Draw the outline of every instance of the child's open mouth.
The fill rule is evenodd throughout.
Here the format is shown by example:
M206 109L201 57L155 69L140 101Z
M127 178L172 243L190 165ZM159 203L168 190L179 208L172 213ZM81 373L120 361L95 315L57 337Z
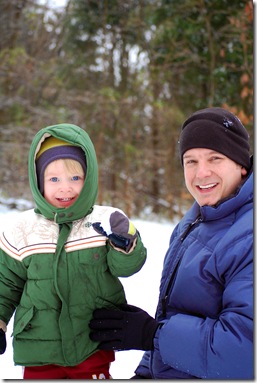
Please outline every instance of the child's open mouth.
M75 197L68 197L64 198L56 198L61 208L62 207L68 207L74 203L75 199Z

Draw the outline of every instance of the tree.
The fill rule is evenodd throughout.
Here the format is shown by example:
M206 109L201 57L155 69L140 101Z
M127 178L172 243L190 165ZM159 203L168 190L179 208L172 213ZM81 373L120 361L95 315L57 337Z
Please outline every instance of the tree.
M99 203L111 204L122 207L131 215L145 211L172 216L176 213L183 214L183 205L188 202L188 195L184 193L182 169L177 153L177 144L181 122L193 111L208 106L222 106L231 110L239 116L251 133L253 116L253 3L248 0L232 2L225 0L189 0L180 2L173 0L77 0L69 0L64 11L50 10L33 0L15 1L1 2L3 11L0 15L2 36L0 52L0 126L2 158L7 167L1 169L1 178L6 180L14 169L16 176L13 185L22 174L22 182L26 181L26 157L29 144L35 132L43 126L61 122L75 123L88 131L95 145L99 163ZM14 167L8 168L7 161ZM12 192L18 189L14 185Z

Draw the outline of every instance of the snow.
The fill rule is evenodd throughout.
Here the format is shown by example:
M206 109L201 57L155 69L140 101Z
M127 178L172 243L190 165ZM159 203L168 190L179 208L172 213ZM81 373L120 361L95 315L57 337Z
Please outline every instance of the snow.
M39 0L39 4L45 5L50 7L51 8L64 8L66 6L67 2L67 0Z
M133 222L139 231L144 244L147 249L147 259L145 264L141 270L136 274L127 278L120 278L125 290L128 303L139 307L147 311L150 315L154 316L158 298L159 286L164 256L167 250L170 236L175 226L176 222L164 221L160 222L140 220L141 219L133 219ZM116 352L116 359L112 364L110 370L113 379L130 379L134 374L134 372L143 355L143 351L133 350L125 351ZM7 337L7 348L5 354L0 356L1 379L22 379L22 367L14 365L13 361L12 338L11 336L12 332L13 320L8 324ZM10 210L0 205L0 226L7 224L9 220L13 220L16 214L20 213L16 210Z

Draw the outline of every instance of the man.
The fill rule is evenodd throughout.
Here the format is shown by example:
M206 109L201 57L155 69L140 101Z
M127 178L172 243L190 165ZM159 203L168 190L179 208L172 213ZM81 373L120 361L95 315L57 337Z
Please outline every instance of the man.
M100 342L98 348L118 350L137 349L146 350L133 378L172 379L200 378L205 379L253 379L253 177L248 134L245 128L235 115L221 108L206 108L191 115L182 126L179 143L180 155L183 167L186 186L196 201L174 230L164 262L159 299L155 320L144 311L131 305L122 305L119 310L97 309L90 323L92 330L91 339Z

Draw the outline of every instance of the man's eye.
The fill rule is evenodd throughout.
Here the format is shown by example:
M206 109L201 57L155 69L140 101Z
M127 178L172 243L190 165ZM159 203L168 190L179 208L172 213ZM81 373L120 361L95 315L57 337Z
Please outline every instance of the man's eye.
M192 160L187 160L185 161L185 165L190 165L196 163L196 161L191 159Z
M54 177L50 178L50 181L53 182L57 182L58 180L58 178L57 177Z

